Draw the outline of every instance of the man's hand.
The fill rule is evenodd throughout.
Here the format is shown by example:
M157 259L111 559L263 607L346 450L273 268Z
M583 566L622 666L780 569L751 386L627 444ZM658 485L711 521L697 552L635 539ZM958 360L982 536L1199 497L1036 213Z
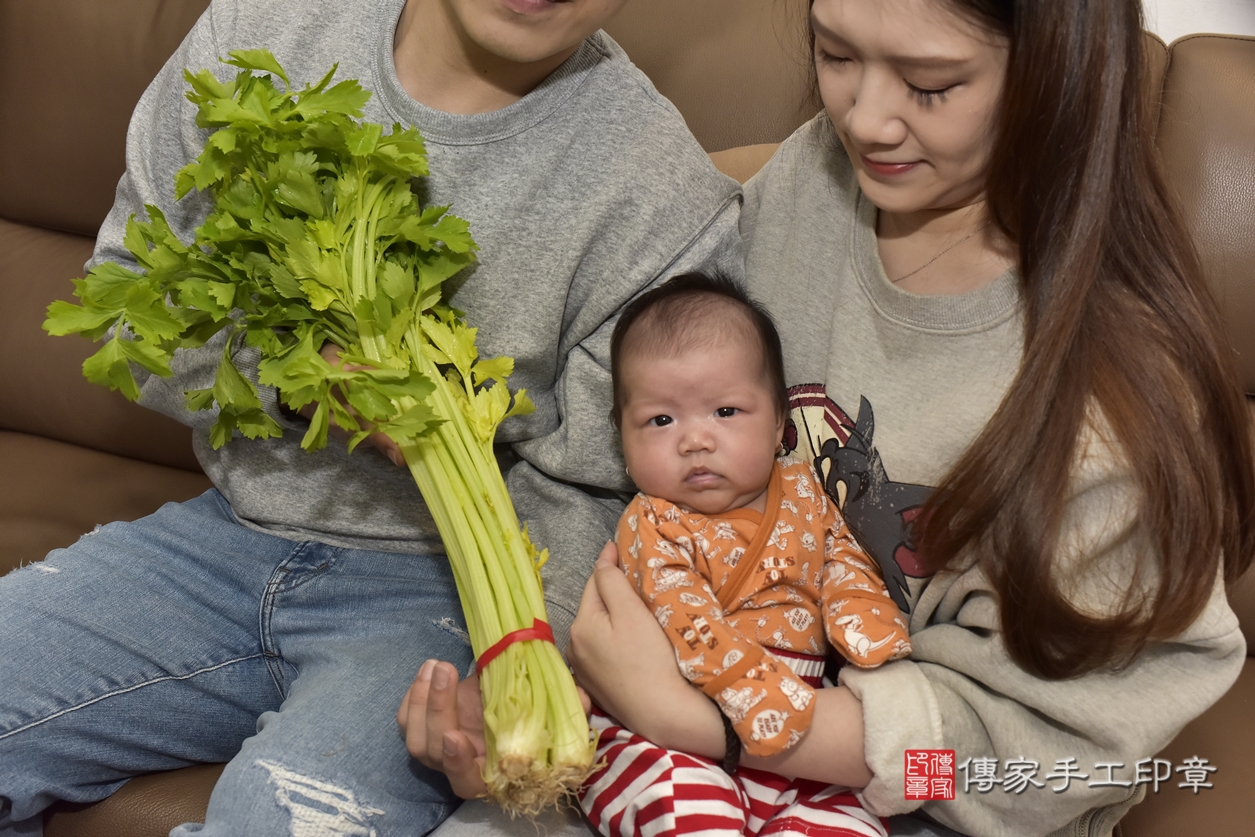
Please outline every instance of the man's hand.
M459 682L457 670L451 663L428 659L420 669L398 709L397 722L404 735L408 752L425 766L443 772L448 778L455 794L464 799L483 797L486 791L482 773L485 757L483 730L483 709L477 674L473 674Z
M372 433L361 444L375 447L396 465L400 467L405 467L404 458L397 443L389 437L381 433ZM340 347L331 342L325 342L319 351L320 355L335 368L344 368L349 371L367 368L359 365L345 365L342 360ZM332 413L329 426L329 434L346 443L352 437L350 432L338 426ZM300 415L308 419L312 418L318 406L316 402L308 404L299 411ZM344 404L345 408L352 414L357 415L350 405ZM358 418L366 427L371 423Z

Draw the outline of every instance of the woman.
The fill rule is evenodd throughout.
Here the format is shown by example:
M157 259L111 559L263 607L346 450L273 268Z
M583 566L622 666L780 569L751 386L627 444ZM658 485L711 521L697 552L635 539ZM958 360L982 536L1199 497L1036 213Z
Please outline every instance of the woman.
M742 763L857 788L870 811L894 818L892 833L993 834L1106 833L1146 788L1137 768L1225 691L1239 672L1246 647L1223 591L1250 564L1255 538L1249 513L1255 500L1245 410L1190 243L1169 204L1142 121L1140 4L1134 0L815 0L811 12L818 83L826 111L797 132L747 187L743 221L750 286L780 322L793 401L794 452L815 460L864 546L874 554L911 622L914 657L873 672L842 671L838 687L821 692L811 733L782 760ZM572 633L571 660L590 694L625 725L665 746L721 757L725 741L716 708L678 676L665 639L604 555ZM955 750L957 791L950 801L906 800L906 750ZM434 711L423 743L440 735L450 754L423 757L455 773L468 759L468 742ZM441 689L440 713L453 706Z

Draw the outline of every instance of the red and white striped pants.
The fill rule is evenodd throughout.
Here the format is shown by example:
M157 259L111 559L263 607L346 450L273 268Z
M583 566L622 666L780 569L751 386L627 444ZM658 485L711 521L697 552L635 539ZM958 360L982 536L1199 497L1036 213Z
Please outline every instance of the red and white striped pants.
M591 822L605 837L672 837L676 835L701 835L705 837L796 835L812 837L887 837L886 828L879 818L865 811L847 788L805 780L791 780L772 773L741 767L730 777L711 759L661 748L619 726L611 719L595 709L589 723L601 731L597 755L606 764L590 777L581 792L581 806Z

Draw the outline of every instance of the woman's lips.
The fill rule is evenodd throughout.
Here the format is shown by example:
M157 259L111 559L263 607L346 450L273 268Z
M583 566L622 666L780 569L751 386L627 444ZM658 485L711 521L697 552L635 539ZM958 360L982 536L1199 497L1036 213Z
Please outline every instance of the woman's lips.
M502 0L503 3L513 11L520 14L532 14L545 12L551 9L555 6L569 1L567 0Z
M902 163L874 161L861 154L860 159L863 166L869 173L884 177L893 177L907 173L920 165L920 161L915 161Z

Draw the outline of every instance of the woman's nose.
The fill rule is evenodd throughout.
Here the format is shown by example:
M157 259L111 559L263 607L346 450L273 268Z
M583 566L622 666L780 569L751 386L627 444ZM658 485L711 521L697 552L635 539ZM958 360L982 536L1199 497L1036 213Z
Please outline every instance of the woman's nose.
M845 131L857 144L865 149L876 146L896 146L905 139L906 129L904 122L893 103L897 100L886 80L873 73L864 73L843 120Z

